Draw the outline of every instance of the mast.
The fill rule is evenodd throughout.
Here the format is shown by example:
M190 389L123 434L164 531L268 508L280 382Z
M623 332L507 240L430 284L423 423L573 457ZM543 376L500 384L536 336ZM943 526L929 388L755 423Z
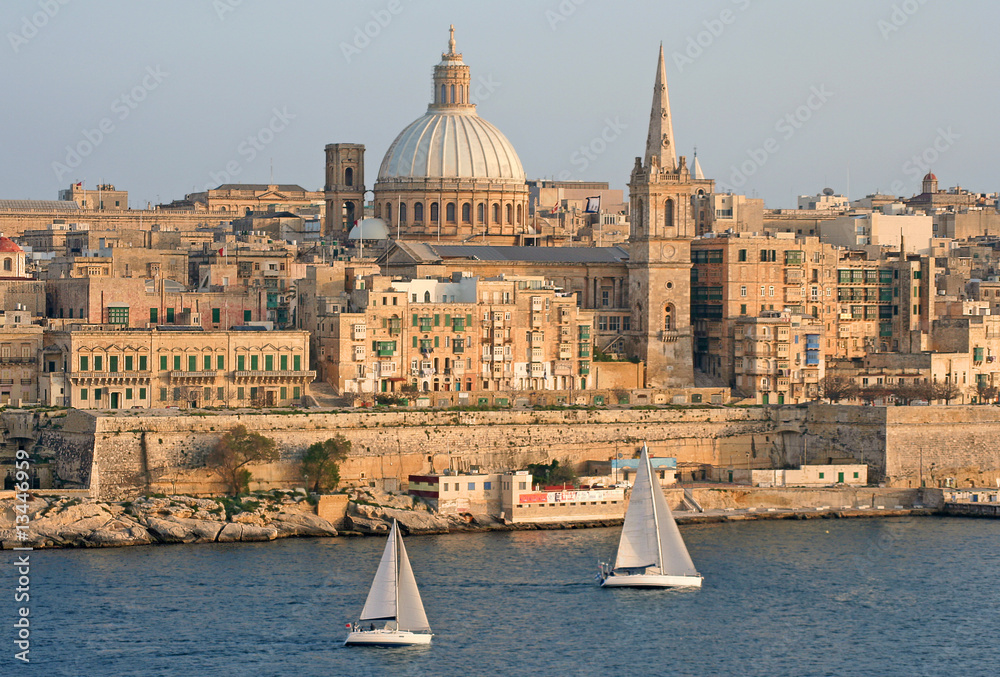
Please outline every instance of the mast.
M653 510L654 530L656 534L657 544L657 566L662 569L663 565L663 555L661 539L659 527L658 511L656 507L655 494L653 494L653 483L654 478L651 469L651 463L649 459L647 443L644 443L644 456L646 461L647 473L649 478L650 490L650 499Z
M394 618L398 629L399 621L399 589L400 567L400 553L399 542L400 536L397 525L397 522L394 518L393 525L393 545L395 553L394 562L395 567L394 574L394 585L393 587L395 614Z

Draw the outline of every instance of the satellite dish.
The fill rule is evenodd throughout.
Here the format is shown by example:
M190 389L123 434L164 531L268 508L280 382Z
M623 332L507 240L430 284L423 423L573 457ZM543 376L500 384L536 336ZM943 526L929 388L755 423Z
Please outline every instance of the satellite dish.
M823 189L823 195L829 196L833 196L836 192L831 188L828 187Z

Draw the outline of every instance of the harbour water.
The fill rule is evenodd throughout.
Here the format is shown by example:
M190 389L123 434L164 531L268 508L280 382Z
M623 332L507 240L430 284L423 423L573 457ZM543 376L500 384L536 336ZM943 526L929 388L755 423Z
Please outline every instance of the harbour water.
M705 582L701 591L600 589L594 581L598 560L612 557L619 533L617 529L461 534L407 538L407 547L435 636L430 648L385 649L341 647L347 624L358 616L384 544L382 538L289 540L260 544L229 544L35 552L31 556L32 672L53 676L377 675L994 675L1000 662L1000 646L993 633L1000 601L1000 521L916 516L912 518L757 522L684 526L682 532ZM1 674L18 674L10 641ZM7 619L14 620L14 603L4 604ZM7 573L12 588L17 576Z

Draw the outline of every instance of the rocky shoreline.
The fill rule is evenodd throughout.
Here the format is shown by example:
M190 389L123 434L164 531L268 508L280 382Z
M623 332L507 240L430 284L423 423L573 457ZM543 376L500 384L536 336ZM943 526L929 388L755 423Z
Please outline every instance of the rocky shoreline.
M19 540L15 524L15 501L0 500L0 549L19 547L46 548L85 548L164 544L259 542L292 537L344 537L386 534L394 519L406 535L503 531L575 529L621 526L623 519L511 524L481 513L447 517L432 512L422 503L409 496L357 493L350 495L341 527L315 514L315 508L304 495L277 492L234 500L226 498L205 499L186 496L152 496L124 502L110 503L91 499L34 497L27 504L29 540ZM754 520L883 517L941 514L937 509L866 510L848 509L719 512L675 515L679 524L715 523Z

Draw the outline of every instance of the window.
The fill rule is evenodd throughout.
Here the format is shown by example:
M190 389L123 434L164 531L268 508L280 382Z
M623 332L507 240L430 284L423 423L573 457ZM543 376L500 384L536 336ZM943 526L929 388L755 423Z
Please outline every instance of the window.
M740 296L742 297L746 297L747 295L747 289L746 285L741 285L740 290Z
M264 371L274 371L274 355L265 355L264 363L265 365Z
M414 204L414 218L415 222L419 223L424 220L424 210L423 205L420 201Z
M279 370L284 371L288 370L288 355L281 355L279 361L280 363Z
M741 262L746 262L747 260L747 250L745 249L742 249L738 250L738 261Z
M217 390L217 395L216 399L221 400L225 399L224 394L224 387L218 387Z
M80 356L79 361L80 371L89 371L89 356Z
M114 373L118 372L119 360L118 356L109 356L109 372Z
M168 358L164 355L161 355L160 358L160 367L159 365L160 370L167 370L168 367L167 362Z
M162 386L159 390L159 400L162 401L166 401L167 399L167 388L163 387Z
M84 401L88 400L88 389L84 388L83 387L80 391L80 398L83 402Z
M203 371L210 371L212 368L212 360L211 355L203 355Z
M248 322L252 321L252 311L250 310L244 310L243 316L243 320L244 322Z
M181 371L181 356L176 354L173 358L173 371Z
M449 223L454 223L456 219L456 208L455 203L451 202L446 203L446 221Z
M218 324L221 320L221 309L217 308L212 308L212 322Z
M221 371L225 369L225 356L219 354L216 358L216 369Z
M824 479L825 475L825 473L821 472L819 474L819 479Z
M126 388L125 395L125 399L130 400L134 399L133 398L133 389L129 388Z
M94 371L103 371L103 357L99 355L94 355Z
M141 400L145 400L146 398L146 392L147 394L146 388L139 388L139 395L138 399Z
M490 481L486 481L485 483L484 481L484 490L490 491L492 487L492 483ZM854 476L857 476L856 472Z
M439 221L439 206L437 202L432 202L430 205L430 219L432 223Z
M858 479L859 477L859 473L854 471L853 476L854 479Z
M250 370L255 371L259 370L259 355L250 355Z
M109 324L125 325L127 326L129 322L129 308L125 307L110 307L108 310L108 320Z
M301 355L293 355L293 371L301 371ZM393 341L393 350L395 350L395 346Z
M134 367L134 360L133 356L125 356L124 363L124 369L126 372L133 371Z
M149 311L150 324L154 324L158 322L158 308L150 308Z
M469 482L468 485L468 490L470 491L474 491L475 489L475 482Z
M166 309L166 323L173 323L175 319L174 314L174 308L171 307Z

